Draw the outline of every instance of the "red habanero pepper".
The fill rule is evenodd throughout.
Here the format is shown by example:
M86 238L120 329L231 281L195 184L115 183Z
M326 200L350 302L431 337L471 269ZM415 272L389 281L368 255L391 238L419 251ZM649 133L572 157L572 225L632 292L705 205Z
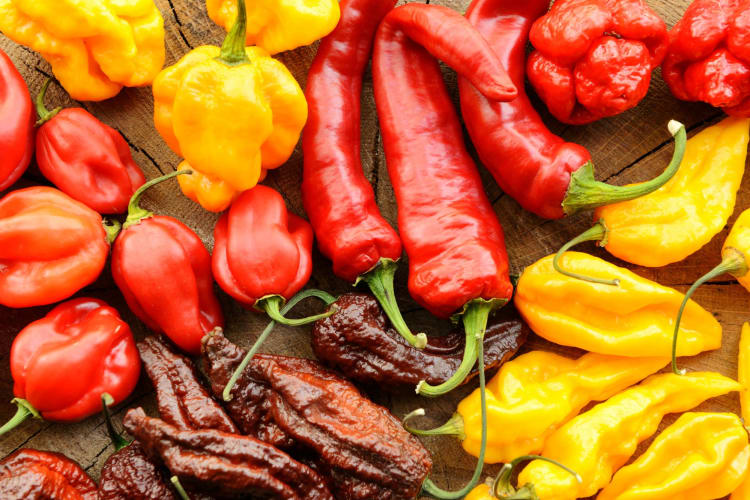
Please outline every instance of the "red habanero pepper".
M64 455L57 453L26 448L22 448L0 461L0 498L7 500L97 500L97 486L93 479L76 463Z
M22 77L8 56L0 48L0 152L0 191L7 189L20 177L29 165L34 149L34 112L28 89Z
M36 138L36 157L39 168L43 175L65 193L100 213L122 213L126 211L129 200L137 188L145 182L145 177L133 159L128 145L119 132L103 123L83 108L71 108L48 111L43 104L45 94L51 80L47 79L36 99L39 127Z
M152 330L166 334L179 348L191 354L200 354L201 337L215 328L223 326L223 317L219 303L213 291L213 277L211 271L211 257L200 238L188 227L173 217L155 215L139 206L141 196L149 187L180 174L190 174L192 170L182 170L149 181L138 189L130 200L127 217L120 234L113 244L112 257L112 275L131 310Z
M310 323L331 315L334 311L300 319L288 319L280 313L280 308L309 281L312 270L312 248L313 236L311 227L305 220L289 212L281 195L270 187L258 185L253 189L243 192L217 222L214 232L215 247L212 257L212 268L215 279L224 291L244 305L266 312L276 322L295 326Z
M663 78L676 98L688 101L701 101L723 109L728 115L746 117L750 116L750 3L746 0L695 0L686 10L682 18L670 31L670 43L662 69Z
M109 243L119 229L119 225L105 227L101 215L60 191L50 187L36 186L10 192L0 200L0 305L17 308L50 304L67 298L96 279L103 269L109 249Z
M552 114L563 123L584 124L618 114L637 105L648 92L652 70L662 63L668 44L666 23L642 0L556 0L546 14L534 22L530 34L530 41L536 50L531 53L527 62L529 80Z
M10 431L30 416L58 422L75 422L100 412L102 393L110 393L115 403L122 402L134 389L140 373L140 360L131 330L114 309L101 300L90 298L77 298L58 305L43 318L31 323L18 333L13 342L10 353L11 374L14 381L14 403L18 405L17 414L0 429L0 435Z
M393 279L402 251L401 239L379 212L372 187L363 174L360 157L360 102L363 74L370 58L375 32L381 20L395 5L396 0L342 0L340 21L332 33L322 39L308 75L305 93L308 103L308 120L302 135L304 158L302 192L304 206L316 235L321 252L333 261L333 273L351 282L365 281L380 303L395 329L413 346L423 348L427 342L425 333L413 334L402 317L395 296Z
M630 186L613 186L594 180L594 168L589 152L581 146L567 142L549 131L524 92L525 47L532 23L545 12L549 4L549 0L474 0L465 15L488 42L508 71L519 92L519 97L509 102L499 102L485 98L466 78L459 76L461 109L469 134L482 162L492 174L501 189L513 198L525 209L541 217L555 219L583 210L640 197L657 189L672 177L679 167L679 163L650 181Z
M489 312L510 300L513 288L508 277L508 262L502 229L484 192L480 177L464 145L460 124L444 83L436 57L471 79L490 98L507 100L516 97L516 90L491 49L480 35L462 16L447 8L434 5L408 4L392 10L383 20L376 36L373 60L374 89L389 174L395 191L401 236L409 259L409 290L414 299L438 317L445 318L458 311L463 318L467 342L462 362L456 374L435 388L421 381L417 393L434 396L447 392L461 383L477 361L476 344L482 340Z

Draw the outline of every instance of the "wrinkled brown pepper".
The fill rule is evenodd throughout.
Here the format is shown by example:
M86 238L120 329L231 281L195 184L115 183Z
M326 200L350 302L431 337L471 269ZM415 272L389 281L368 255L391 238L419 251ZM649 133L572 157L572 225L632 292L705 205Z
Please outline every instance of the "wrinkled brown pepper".
M430 455L416 438L404 430L399 421L384 408L364 398L351 383L311 360L264 354L258 354L252 360L232 390L232 400L227 406L229 413L242 431L258 437L272 424L300 445L315 453L319 469L332 479L335 497L347 499L412 499L416 497L432 466ZM228 341L221 333L216 332L204 338L203 352L206 368L214 394L218 397L246 351Z
M375 384L384 390L413 389L422 379L434 386L443 382L456 372L462 360L465 338L463 331L456 330L445 336L431 336L428 345L422 350L413 347L391 326L377 301L371 295L352 293L340 296L335 303L336 313L315 323L312 330L312 344L315 355L325 364L340 371L348 378L369 384ZM513 356L527 338L529 330L513 307L507 306L499 312L487 329L484 340L485 366L487 370L497 367ZM465 382L477 374L475 368Z
M136 441L110 456L104 464L101 474L99 492L99 500L177 500L177 496L167 481L161 465L147 456L139 443Z
M296 461L285 453L252 437L235 435L211 429L203 430L180 430L159 419L147 417L141 408L128 410L123 422L125 429L138 440L147 454L160 457L169 470L178 477L183 485L210 492L217 497L257 496L287 499L333 499L322 478L310 468Z
M79 465L62 454L31 449L20 449L7 457L0 462L0 498L4 500L97 500L97 485Z

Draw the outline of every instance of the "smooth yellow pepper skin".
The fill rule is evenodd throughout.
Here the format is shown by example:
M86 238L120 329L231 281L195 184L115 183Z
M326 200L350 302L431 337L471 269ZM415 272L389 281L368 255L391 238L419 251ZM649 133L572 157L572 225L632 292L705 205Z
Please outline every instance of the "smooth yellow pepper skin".
M738 366L738 380L742 387L740 394L740 398L741 416L745 423L750 423L750 324L746 322L742 327L739 345ZM736 490L732 494L730 500L750 500L750 476L748 476ZM735 228L739 222L739 219L735 225Z
M670 373L653 375L639 385L626 390L569 421L548 438L542 454L560 462L578 473L583 481L579 485L570 474L547 462L534 460L519 474L518 484L533 483L540 500L570 500L592 496L601 488L609 483L613 473L628 461L640 443L655 433L661 420L666 414L688 411L708 399L741 389L740 384L717 373L709 372L697 372L684 375Z
M478 485L466 496L464 500L495 500L495 498L492 494L490 484L483 483Z
M245 0L248 19L246 38L246 45L256 45L273 54L310 44L327 35L336 27L340 17L340 8L337 0ZM236 0L206 0L206 6L209 18L228 31L235 21L237 14Z
M630 271L588 254L577 252L567 252L561 256L561 262L567 270L603 279L619 279L619 286L594 283L570 277L557 272L553 267L553 255L547 256L526 268L519 279L514 300L516 307L534 332L550 341L599 353L633 357L670 357L676 316L684 295L675 290L638 276ZM677 355L687 356L721 347L722 327L712 314L690 300L686 306L680 329Z
M750 452L747 432L738 416L730 413L685 413L673 424L665 429L639 458L616 473L611 482L598 495L597 500L710 500L724 497L734 491L747 475Z
M153 0L0 0L0 30L11 39L40 53L51 65L53 73L74 100L99 101L115 96L123 86L143 86L151 83L164 64L165 55L163 19Z
M543 351L531 351L505 363L486 386L486 397L489 427L485 463L509 462L517 457L541 452L548 436L576 415L591 401L603 401L661 369L668 363L668 358L629 358L592 353L573 359ZM475 391L458 404L457 413L462 418L464 431L463 448L477 458L481 443L481 411L479 390Z
M744 288L750 291L750 274L749 270L750 258L750 208L743 211L735 222L722 248L722 258L723 262L727 262L734 258L739 260L737 267L729 271L738 281Z
M642 266L659 267L680 261L698 250L722 230L733 212L737 193L744 171L748 145L748 134L750 119L730 117L703 130L688 140L685 154L679 170L670 181L654 192L639 198L598 208L595 212L595 220L603 222L606 227L606 235L602 245L613 255L625 261Z

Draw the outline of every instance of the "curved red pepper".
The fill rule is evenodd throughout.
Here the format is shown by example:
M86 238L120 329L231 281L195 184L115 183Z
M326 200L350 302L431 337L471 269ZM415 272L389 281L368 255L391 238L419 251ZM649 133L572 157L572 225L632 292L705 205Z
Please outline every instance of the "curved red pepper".
M65 193L100 213L124 213L127 209L128 203L135 190L145 182L145 177L133 159L128 145L119 132L103 123L83 108L56 109L50 112L44 108L43 100L50 81L46 80L36 102L40 125L36 138L36 155L37 163L42 174Z
M114 243L112 253L112 275L132 311L154 331L164 333L181 349L191 354L200 354L201 337L215 328L223 326L223 317L219 303L213 291L213 279L211 271L211 257L200 238L189 228L177 219L167 216L158 216L137 206L144 191L154 184L188 171L180 171L149 181L137 190L130 202L128 216L122 231Z
M14 338L10 353L10 365L14 386L15 402L20 406L17 415L0 430L0 436L13 428L29 415L40 416L50 421L67 422L78 421L101 411L101 393L109 393L116 403L123 401L133 390L139 377L140 361L133 336L129 327L114 309L101 300L90 298L78 298L63 303L54 308L43 318L29 324Z
M100 215L62 192L50 187L36 186L10 192L0 200L0 304L10 307L29 307L49 304L65 299L95 280L103 269L109 249L108 235Z
M408 4L391 11L382 22L376 37L373 61L374 88L389 173L398 205L399 227L410 265L409 289L414 299L438 317L446 318L456 312L463 312L467 335L467 347L462 365L456 375L433 391L424 383L417 390L432 396L446 392L462 382L477 360L475 335L482 335L489 311L510 299L513 289L508 276L508 263L502 229L486 196L477 170L464 145L461 128L435 56L469 78L490 98L507 100L516 97L516 90L495 55L481 36L462 16L447 8L433 5Z
M695 0L686 10L682 18L670 32L670 44L662 69L663 78L677 98L688 101L702 101L723 109L728 115L750 117L750 2L743 0Z
M0 152L0 191L7 189L20 177L29 165L34 149L34 127L35 115L28 89L22 77L8 56L0 48Z

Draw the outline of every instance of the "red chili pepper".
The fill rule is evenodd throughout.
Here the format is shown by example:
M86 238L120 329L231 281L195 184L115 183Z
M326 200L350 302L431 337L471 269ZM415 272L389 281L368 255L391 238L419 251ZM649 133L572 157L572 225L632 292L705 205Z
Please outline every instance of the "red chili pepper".
M438 317L446 318L457 311L463 315L467 338L466 348L461 366L453 377L435 388L421 382L417 390L422 394L437 395L448 391L460 384L477 361L476 336L481 339L490 311L510 300L512 289L508 274L508 263L502 229L484 192L480 177L465 147L458 118L442 78L438 58L472 80L489 98L507 100L516 97L516 90L493 52L481 36L462 16L444 6L408 4L392 10L382 22L376 36L373 63L374 89L388 167L398 206L399 226L410 264L409 289L414 299Z
M679 163L651 181L632 186L612 186L595 181L593 164L587 150L576 144L566 142L548 130L523 91L525 51L528 34L532 24L548 8L549 0L474 0L465 15L485 38L506 68L519 91L519 97L509 102L492 101L481 95L468 79L459 75L461 108L465 123L482 162L492 174L503 191L515 199L525 209L545 218L556 219L582 210L635 198L656 190L669 180L676 171Z
M184 170L151 180L139 188L130 200L127 218L122 231L114 242L112 254L112 274L130 309L154 331L165 333L178 347L191 354L200 354L201 337L215 328L223 326L223 317L220 306L213 290L213 279L211 271L211 257L200 238L189 228L177 219L167 216L159 216L139 207L140 197L150 187L171 177L192 171Z
M652 70L662 62L668 42L666 23L642 0L556 0L548 13L535 21L531 29L530 40L536 50L530 55L527 63L529 80L552 114L563 123L583 124L620 113L637 105L648 92Z
M129 327L114 309L101 300L89 298L78 298L63 303L54 308L43 318L29 324L16 336L11 347L10 358L11 375L14 381L14 401L19 406L16 415L0 429L0 435L13 429L29 416L60 422L79 421L100 411L102 393L109 393L116 403L122 402L133 390L139 377L140 361L133 336Z
M62 500L97 500L97 486L93 479L76 463L64 455L57 453L26 448L22 448L0 461L0 496L5 500L32 500L39 499Z
M67 298L96 279L103 269L109 249L108 240L114 237L119 227L103 226L102 216L56 189L49 187L35 186L10 192L0 200L0 304L17 308L50 304Z
M702 101L723 109L728 115L750 117L750 2L739 0L695 0L686 10L682 18L670 32L670 44L662 69L663 78L677 98L688 101Z
M309 72L305 92L308 104L308 120L303 133L304 164L302 190L304 206L316 235L321 252L333 261L333 273L351 282L365 281L380 303L394 327L411 345L421 348L428 342L424 333L413 334L402 317L396 301L393 280L402 249L399 236L380 214L371 185L363 174L360 158L360 101L363 74L369 60L376 29L381 20L395 5L395 0L342 0L340 21L334 31L322 40Z
M48 111L43 104L45 94L50 82L48 78L36 99L39 129L36 138L36 155L37 163L42 174L65 193L100 213L122 213L126 211L131 195L146 181L143 173L133 159L128 145L119 132L103 123L83 108L71 108Z
M22 77L8 56L0 48L0 152L0 191L7 189L20 177L29 165L34 149L34 125L35 117L33 107L28 89Z

